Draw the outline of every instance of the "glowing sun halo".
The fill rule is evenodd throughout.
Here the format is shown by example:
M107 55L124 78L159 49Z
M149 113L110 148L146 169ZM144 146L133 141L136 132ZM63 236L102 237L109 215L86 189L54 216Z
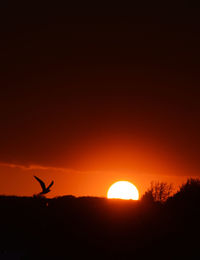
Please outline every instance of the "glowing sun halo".
M127 181L119 181L115 183L109 188L107 195L107 198L111 199L112 198L119 199L123 199L130 200L128 199L137 200L139 199L139 193L136 187L131 183Z

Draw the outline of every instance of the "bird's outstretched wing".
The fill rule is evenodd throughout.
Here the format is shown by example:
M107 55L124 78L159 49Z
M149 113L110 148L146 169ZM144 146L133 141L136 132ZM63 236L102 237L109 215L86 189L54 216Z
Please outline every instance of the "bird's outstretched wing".
M53 180L47 188L48 190L54 183L54 182Z
M43 190L47 189L46 188L45 183L40 179L36 176L33 177L40 183L40 184Z

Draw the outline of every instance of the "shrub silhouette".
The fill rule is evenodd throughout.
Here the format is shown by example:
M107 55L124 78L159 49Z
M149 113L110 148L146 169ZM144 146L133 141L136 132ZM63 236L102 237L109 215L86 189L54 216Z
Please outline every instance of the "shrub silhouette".
M180 191L178 193L179 196L189 197L191 198L195 198L199 197L200 193L200 179L196 178L191 178L187 180L187 182L180 187Z
M180 188L178 192L171 198L170 202L176 203L178 207L185 207L183 208L189 207L193 210L199 209L200 197L200 179L196 178L189 178Z

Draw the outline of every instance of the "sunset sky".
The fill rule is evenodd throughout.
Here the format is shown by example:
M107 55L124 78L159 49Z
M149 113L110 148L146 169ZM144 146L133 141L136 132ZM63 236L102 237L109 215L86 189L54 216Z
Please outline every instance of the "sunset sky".
M199 8L182 3L182 6L149 6L145 4L134 6L85 6L39 6L2 6L3 14L1 18L0 65L1 72L0 83L0 116L1 120L0 135L0 194L29 195L40 192L40 187L32 175L36 175L48 183L53 179L55 183L49 196L54 196L71 194L78 196L105 196L110 185L119 180L127 180L133 182L142 194L153 180L172 182L179 185L189 177L200 176L199 150L200 140L200 104L199 100L200 36Z

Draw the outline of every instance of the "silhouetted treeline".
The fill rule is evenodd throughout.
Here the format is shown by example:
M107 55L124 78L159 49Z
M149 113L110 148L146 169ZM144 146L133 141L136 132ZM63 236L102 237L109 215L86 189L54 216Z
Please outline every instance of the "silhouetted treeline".
M145 258L162 259L180 259L184 257L196 258L199 254L200 210L200 181L197 179L190 179L181 187L179 191L165 201L143 199L135 201L109 200L105 198L100 198L84 197L76 198L72 196L67 196L50 199L39 197L12 197L0 196L0 209L1 210L0 221L1 234L0 239L0 259L110 259L141 259Z

